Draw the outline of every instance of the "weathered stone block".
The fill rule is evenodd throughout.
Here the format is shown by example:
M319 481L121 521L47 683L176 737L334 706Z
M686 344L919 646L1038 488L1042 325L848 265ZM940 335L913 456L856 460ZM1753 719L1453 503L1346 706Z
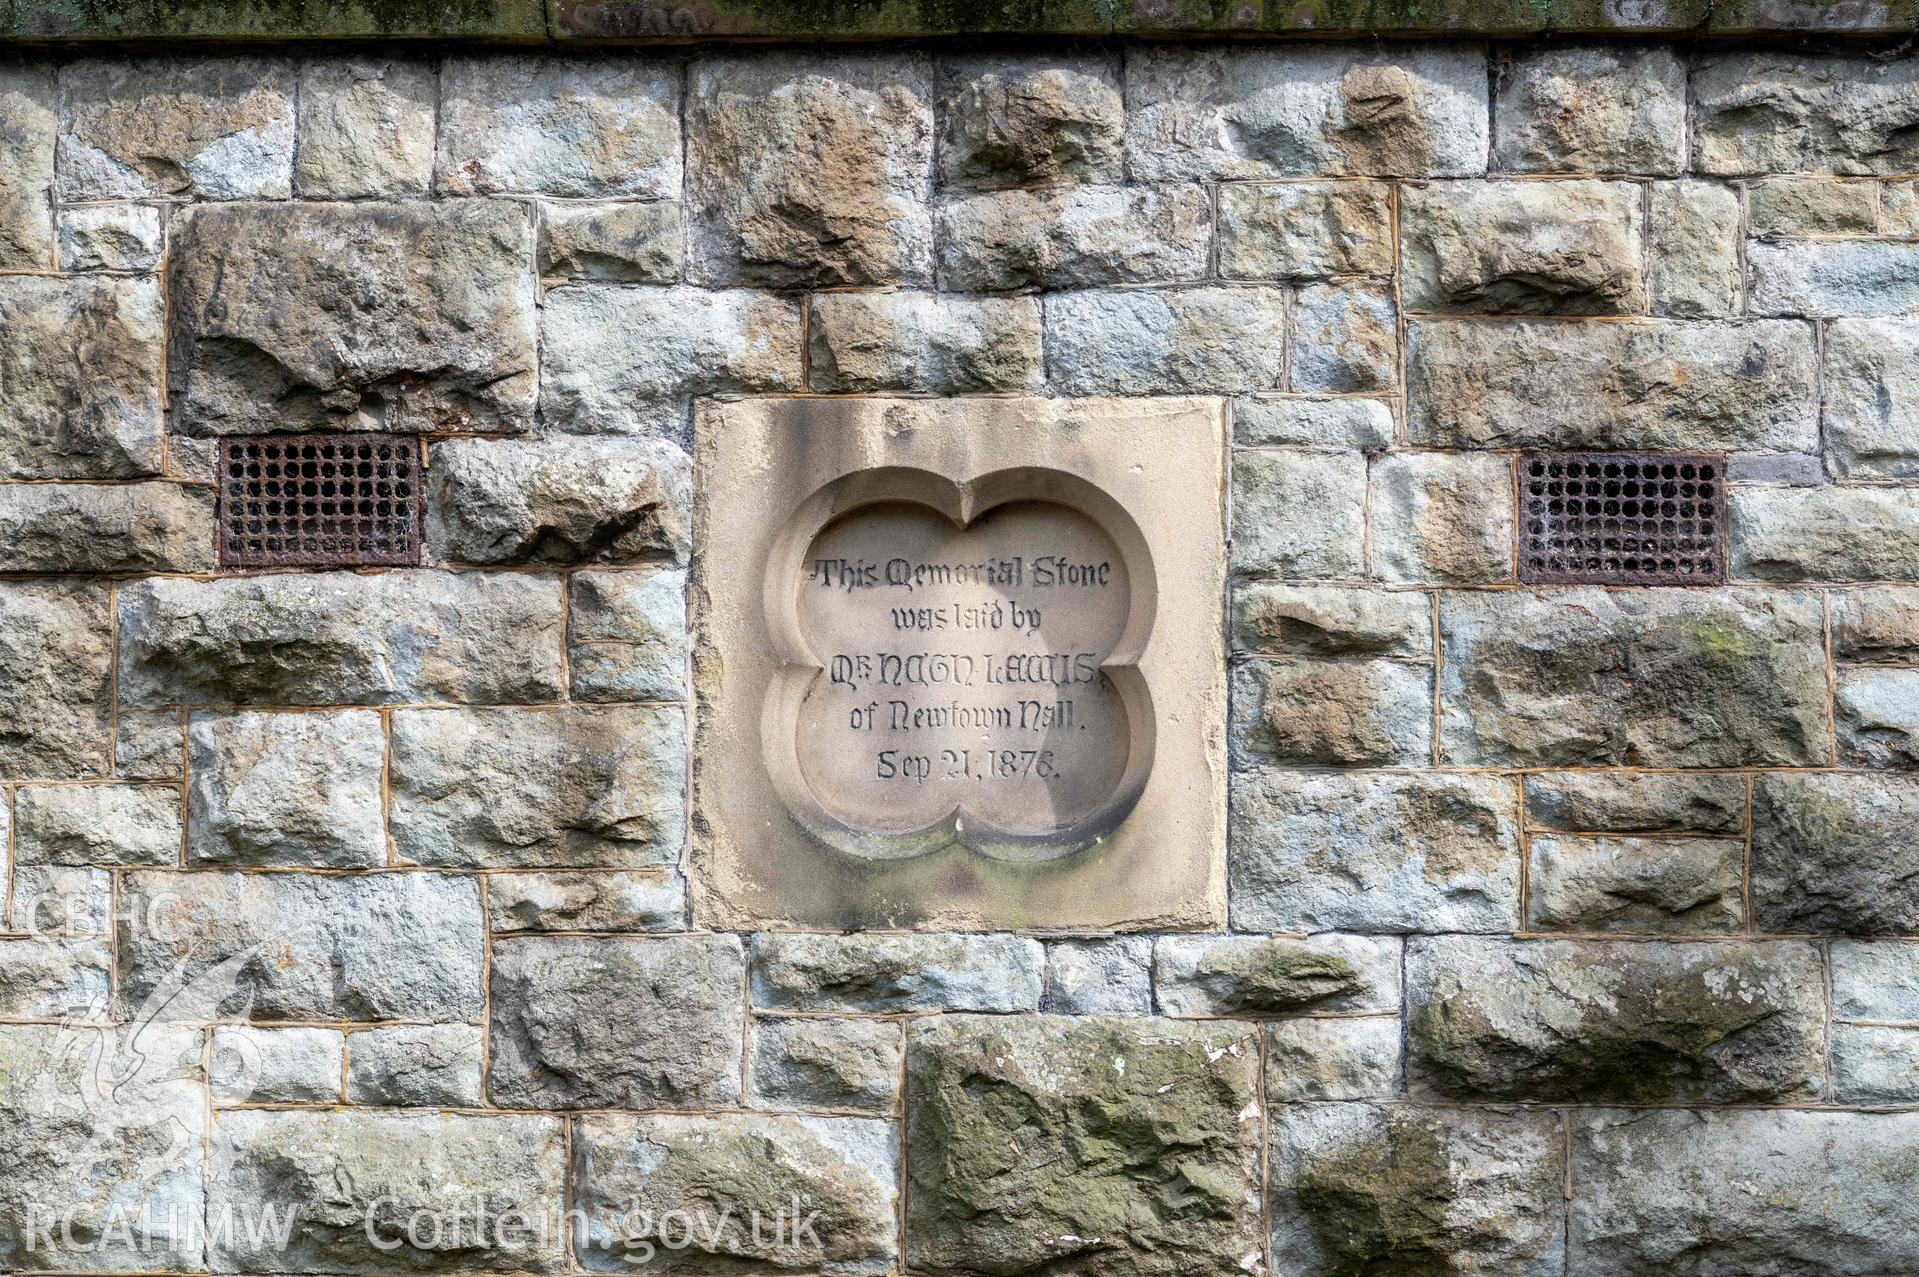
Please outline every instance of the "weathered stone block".
M683 558L689 549L691 504L690 464L679 447L661 440L549 438L536 441L454 439L433 444L429 456L430 494L427 535L432 552L442 561L484 564L613 562L650 558Z
M1252 1026L1130 1018L948 1016L913 1022L909 1029L907 1076L907 1264L926 1271L1001 1274L1052 1268L1095 1277L1238 1273L1261 1254L1256 1030Z
M1231 563L1235 572L1299 578L1359 577L1364 572L1364 523L1365 459L1359 453L1237 452L1232 469Z
M1750 184L1748 198L1748 227L1750 235L1770 237L1795 237L1872 234L1878 230L1878 191L1876 182L1784 177L1770 179Z
M112 627L106 583L71 581L0 582L0 703L7 705L8 727L0 736L0 774L8 778L76 779L108 773L112 749L111 704L113 677Z
M1397 309L1389 293L1376 288L1323 284L1300 289L1290 322L1291 348L1290 390L1303 393L1341 393L1390 390L1398 384L1399 342Z
M471 878L422 873L351 876L202 872L187 876L161 871L135 871L123 878L121 916L117 919L120 1009L133 1018L292 1020L469 1020L480 1015L483 921L477 883Z
M685 929L687 909L685 880L674 869L662 868L614 872L495 873L487 876L487 898L490 930L496 934L527 931L638 932Z
M298 101L298 143L294 167L294 182L302 198L341 199L425 194L433 179L436 115L441 106L438 69L430 63L374 58L345 58L307 62L301 68ZM450 129L464 124L448 120Z
M677 569L653 568L638 570L575 573L571 578L569 671L573 698L586 701L675 700L685 697L688 638L686 623L685 572Z
M980 298L931 293L833 293L811 298L809 386L818 391L848 392L907 391L941 394L1037 390L1044 380L1040 304L1028 298Z
M13 890L7 914L6 929L19 932L57 932L80 935L104 935L110 932L113 909L113 876L108 870L54 866L16 865L13 872Z
M1235 930L1294 931L1346 930L1373 933L1441 931L1502 932L1518 928L1519 863L1516 791L1512 783L1485 775L1333 774L1269 772L1238 779L1230 800L1236 853L1228 868L1232 923Z
M720 933L659 938L527 937L496 944L491 969L492 1003L488 1089L493 1102L504 1107L570 1108L687 1108L738 1104L745 1024L743 952L738 937Z
M1682 323L1653 320L1593 325L1531 321L1433 321L1409 320L1407 384L1410 436L1416 444L1465 447L1698 448L1816 452L1816 358L1810 326L1780 321L1745 323Z
M616 1272L763 1270L871 1274L891 1272L898 1246L898 1138L888 1123L864 1118L726 1114L703 1116L596 1115L580 1120L574 1144L575 1201L585 1218L579 1229L580 1261L592 1270ZM699 1240L687 1251L683 1221L689 1221Z
M1509 1274L1513 1277L1557 1277L1562 1259L1563 1138L1555 1114L1416 1108L1367 1104L1310 1104L1279 1107L1271 1120L1269 1182L1272 1254L1287 1256L1288 1271L1306 1277L1394 1271Z
M212 489L158 481L129 484L0 484L0 570L19 572L72 572L209 571L213 566L214 501Z
M1241 651L1319 656L1430 656L1432 649L1432 613L1429 595L1410 592L1387 592L1333 586L1285 585L1257 581L1238 584L1233 595L1232 626L1234 646Z
M524 575L417 571L376 575L281 575L213 580L155 579L132 583L120 589L121 641L120 695L128 704L378 704L430 701L527 703L561 695L562 600L557 582Z
M390 827L396 854L408 863L464 867L616 867L677 863L684 840L685 732L683 712L677 707L558 708L547 709L401 710L392 715Z
M1909 1104L1919 1099L1919 1029L1884 1026L1836 1024L1831 1032L1835 1098L1844 1103L1879 1105Z
M1730 507L1730 555L1732 576L1750 579L1833 581L1919 580L1919 489L1858 487L1760 488L1732 489Z
M187 858L192 863L249 866L293 866L334 869L374 868L388 863L384 802L386 736L379 713L370 710L335 713L278 713L194 714L188 728Z
M1731 175L1813 172L1859 174L1912 171L1919 166L1919 145L1910 128L1919 118L1919 68L1908 62L1872 62L1859 58L1756 51L1707 56L1694 67L1691 84L1695 107L1693 164L1700 173Z
M1235 442L1247 446L1297 446L1375 451L1389 447L1395 439L1395 424L1392 409L1381 400L1357 398L1274 398L1250 397L1237 400L1233 407Z
M1806 942L1741 943L1578 941L1498 941L1444 936L1410 940L1407 955L1408 1070L1416 1090L1435 1095L1546 1101L1759 1101L1813 1098L1824 1094L1824 970L1818 949Z
M1153 939L1146 936L1126 936L1107 939L1063 940L1048 943L1044 990L1040 1008L1048 1013L1076 1015L1146 1015L1152 1011L1151 967Z
M669 284L681 281L684 273L685 218L682 204L673 201L594 204L549 203L541 207L538 265L542 276L549 279L582 279L590 281Z
M177 865L181 854L181 803L178 788L141 785L27 785L15 791L13 847L20 865L98 866Z
M1919 1174L1919 1115L1770 1111L1634 1111L1575 1115L1567 1274L1571 1277L1703 1277L1721 1273L1784 1274L1824 1277L1906 1270L1919 1262L1919 1225L1912 1196L1902 1187Z
M211 1096L216 1106L279 1103L339 1103L345 1066L345 1035L339 1030L299 1027L261 1029L248 1026L219 1026L212 1031L208 1075Z
M1246 936L1164 936L1154 947L1154 988L1160 1012L1179 1018L1220 1018L1332 1012L1397 1011L1400 1003L1400 941L1332 934L1303 940Z
M526 209L509 201L458 200L434 203L254 205L193 209L176 227L171 248L172 388L181 423L189 433L222 434L305 428L381 429L406 432L526 429L531 424L536 366L533 231Z
M875 1012L944 1011L1012 1012L1037 1010L1041 994L1045 954L1038 940L1010 935L923 934L907 935L840 935L759 933L752 940L752 995L755 1006L788 1011Z
M534 193L575 197L630 195L657 198L680 195L682 179L680 67L665 59L481 55L447 60L440 104L440 180L444 189L456 194Z
M1386 581L1461 583L1504 582L1513 579L1513 472L1508 458L1481 454L1403 453L1385 455L1371 465L1372 574Z
M1908 941L1868 941L1838 940L1830 945L1830 959L1833 1012L1835 1018L1919 1023L1919 947Z
M210 1264L216 1271L304 1273L378 1272L403 1264L409 1271L545 1272L565 1266L564 1232L553 1223L565 1208L565 1140L561 1121L539 1116L248 1111L222 1114L215 1124L208 1173L208 1213L241 1224L209 1240ZM268 1205L294 1206L300 1211L283 1245L271 1230L244 1227ZM518 1226L501 1222L510 1212Z
M941 183L948 186L987 186L1038 183L1118 181L1122 176L1121 149L1124 111L1116 65L1107 58L1026 54L1009 57L964 57L942 64L940 78L938 165Z
M10 65L0 69L0 266L9 269L45 268L53 264L53 232L50 207L58 123L54 76L51 66Z
M757 1017L750 1037L752 1099L761 1107L842 1109L881 1114L893 1112L898 1096L903 1044L901 1025L890 1021L851 1019Z
M1751 278L1750 306L1752 314L1817 317L1902 315L1919 309L1919 244L1899 241L1838 240L1834 241L1754 242L1746 248Z
M1460 765L1725 767L1753 764L1800 766L1829 763L1822 608L1814 596L1747 591L1703 595L1674 591L1618 593L1588 588L1496 594L1449 594L1441 598L1439 622L1445 661L1440 680L1442 759Z
M1514 172L1545 173L1589 172L1676 175L1684 169L1686 136L1686 66L1679 56L1668 48L1588 45L1527 49L1499 66L1495 112L1495 166Z
M198 1270L204 1265L204 1143L208 1121L201 1063L204 1039L198 1030L148 1023L136 1032L44 1025L0 1025L0 1139L0 1262L14 1270L80 1268L145 1272Z
M58 245L61 268L68 271L148 271L158 266L163 249L163 227L161 209L148 205L122 204L64 209L58 213Z
M166 196L217 200L284 199L290 195L295 132L295 77L290 63L270 58L213 56L180 58L86 59L61 68L62 134L58 191L63 202Z
M1488 132L1486 68L1480 49L1467 46L1373 49L1346 46L1200 47L1159 46L1138 49L1128 57L1126 157L1131 175L1148 180L1276 177L1350 174L1415 177L1472 177L1486 171Z
M1393 270L1392 215L1389 184L1373 180L1284 184L1229 184L1219 187L1218 270L1223 277L1254 279L1312 279L1351 275L1384 276Z
M1432 742L1432 672L1430 667L1385 660L1349 661L1256 660L1239 665L1233 677L1233 743L1237 764L1244 767L1271 763L1288 766L1429 766Z
M1647 287L1652 314L1666 317L1696 319L1731 317L1741 310L1743 295L1743 266L1740 253L1742 214L1737 189L1705 181L1682 180L1650 184L1647 240Z
M1079 186L1052 190L983 192L943 204L937 216L938 273L943 287L959 290L1096 287L1119 284L1197 280L1207 275L1213 210L1206 190L1198 185L1170 186Z
M1843 671L1838 678L1835 694L1835 721L1840 764L1857 767L1919 767L1919 669L1864 669Z
M1531 840L1529 928L1541 931L1604 932L1646 934L1731 933L1743 931L1743 840L1703 838L1674 839L1550 837L1536 833Z
M1735 775L1689 775L1646 773L1567 772L1530 774L1524 779L1528 821L1533 828L1581 832L1649 833L1678 832L1744 834L1748 806L1746 778Z
M1764 775L1755 778L1751 875L1754 914L1761 931L1869 935L1919 932L1919 852L1907 833L1919 816L1919 779L1884 775L1819 775L1800 773Z
M1403 304L1409 311L1582 314L1626 314L1644 311L1641 189L1631 182L1574 181L1496 181L1409 186L1403 189L1400 214Z
M1872 478L1919 478L1919 323L1881 320L1841 320L1828 324L1824 352L1824 392L1823 419L1828 443L1827 458L1836 475Z
M1265 1094L1270 1104L1395 1098L1403 1088L1400 1020L1396 1014L1388 1016L1343 1017L1307 1017L1278 1021L1267 1026L1265 1048Z
M1891 237L1910 237L1919 234L1919 183L1908 181L1887 181L1879 183L1879 197L1880 213L1878 228L1880 234Z
M930 284L932 232L927 200L932 156L932 116L927 71L919 59L848 54L756 55L699 59L690 70L686 126L689 213L694 276L704 283L803 287L897 283Z
M1885 586L1857 588L1833 593L1831 607L1832 648L1835 659L1842 662L1919 662L1919 588Z
M1049 371L1055 389L1066 394L1238 393L1279 388L1284 366L1286 307L1284 291L1275 288L1201 287L1167 292L1141 290L1064 293L1045 299L1045 332Z
M0 346L0 470L14 478L122 478L157 473L161 463L163 432L161 395L165 307L154 281L129 279L61 279L37 276L0 277L0 328L8 337Z
M550 291L543 303L541 412L549 427L582 433L685 435L688 397L696 395L752 393L801 389L802 319L797 301L753 291L708 292L700 289L579 285ZM648 333L648 341L631 341L634 332Z
M110 983L113 958L106 939L32 935L0 938L0 1018L34 1020L65 1020L80 1023L105 1023L109 1019Z
M477 1025L395 1025L353 1033L350 1037L345 1093L348 1103L413 1107L440 1106L480 1107L484 1102L482 1068L485 1035Z

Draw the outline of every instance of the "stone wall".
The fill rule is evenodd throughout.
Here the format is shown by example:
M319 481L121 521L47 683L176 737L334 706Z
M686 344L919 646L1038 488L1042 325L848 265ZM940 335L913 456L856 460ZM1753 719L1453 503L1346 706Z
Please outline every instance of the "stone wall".
M1442 44L1133 45L1046 52L899 47L407 55L282 51L23 54L0 67L0 744L7 889L0 959L0 1268L74 1272L550 1272L1677 1275L1900 1274L1919 1261L1919 317L1919 61L1861 51ZM1218 396L1230 408L1231 718L1223 914L1193 934L737 933L707 926L688 811L692 412L702 398L767 395ZM1721 589L1519 588L1514 563L1515 448L1701 448L1731 454L1731 581ZM383 572L216 572L212 448L221 436L292 428L421 434L428 468L427 566Z

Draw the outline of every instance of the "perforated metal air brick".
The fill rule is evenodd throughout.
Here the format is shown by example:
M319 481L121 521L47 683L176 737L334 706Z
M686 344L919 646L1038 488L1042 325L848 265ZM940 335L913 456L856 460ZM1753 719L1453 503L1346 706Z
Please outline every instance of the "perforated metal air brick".
M219 445L218 563L230 567L411 565L420 562L423 518L419 442L412 437L369 434L308 434L224 438Z
M1635 585L1711 584L1724 581L1726 569L1726 517L1725 460L1722 454L1654 452L1553 452L1522 453L1519 463L1519 580L1528 583L1577 583Z

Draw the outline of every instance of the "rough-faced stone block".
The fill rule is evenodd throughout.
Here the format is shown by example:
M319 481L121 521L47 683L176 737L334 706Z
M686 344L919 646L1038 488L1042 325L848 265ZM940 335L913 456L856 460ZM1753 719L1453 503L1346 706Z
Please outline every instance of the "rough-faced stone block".
M1233 680L1233 744L1238 765L1331 766L1422 766L1431 763L1432 711L1432 672L1428 666L1381 660L1354 661L1258 660L1239 665Z
M52 866L15 865L13 876L13 890L6 922L7 929L20 932L59 932L77 935L104 935L110 932L113 909L113 880L111 872L99 869Z
M483 921L477 883L471 878L419 873L350 876L141 871L124 876L118 931L120 1007L131 1018L293 1020L469 1020L480 1015Z
M1282 184L1234 183L1219 187L1218 269L1222 277L1252 279L1315 279L1347 275L1384 276L1393 270L1392 223L1389 184L1373 180Z
M1748 231L1753 237L1807 237L1872 234L1878 230L1878 184L1870 181L1838 181L1816 178L1773 178L1751 184L1748 189Z
M113 960L106 938L29 935L0 938L0 1016L7 1019L72 1021L78 1023L106 1023L110 1017L110 983Z
M604 872L496 873L487 876L487 898L490 930L496 934L527 931L632 932L684 930L687 911L685 879L674 869L658 867L648 870Z
M1540 931L1599 932L1646 934L1725 934L1744 930L1742 839L1687 838L1679 839L1551 837L1536 833L1530 841L1529 928Z
M22 865L94 866L176 865L181 854L181 803L178 788L143 785L30 785L20 787L15 793L13 843L17 862Z
M738 1104L745 1025L743 952L738 937L716 933L656 938L526 937L496 944L491 965L492 1005L488 1090L493 1103L510 1108L694 1108Z
M1284 291L1276 288L1212 286L1165 292L1142 290L1077 292L1050 296L1044 305L1049 374L1055 389L1065 394L1241 393L1282 388L1287 314Z
M566 1266L564 1233L551 1223L565 1208L566 1159L563 1123L543 1116L248 1111L221 1114L214 1124L207 1209L214 1218L258 1219L266 1205L300 1206L302 1212L283 1245L272 1230L237 1227L209 1239L210 1262L216 1270L297 1273L373 1272L403 1264L410 1271L546 1272ZM475 1213L475 1201L486 1204L485 1216ZM501 1223L510 1212L519 1226Z
M1857 588L1833 593L1831 607L1832 648L1835 659L1841 662L1876 662L1919 663L1919 588L1890 586Z
M1834 1017L1844 1019L1919 1023L1919 945L1906 941L1867 941L1839 940L1830 945L1831 979Z
M1371 468L1371 552L1374 576L1397 582L1477 583L1510 581L1513 576L1513 474L1506 457L1464 453L1398 453L1379 458Z
M1288 1256L1288 1271L1311 1277L1375 1271L1497 1272L1522 1277L1555 1277L1562 1261L1563 1138L1556 1117L1548 1113L1424 1109L1368 1104L1307 1104L1282 1107L1271 1119L1268 1181L1272 1254Z
M1057 189L990 191L958 198L941 206L937 218L937 263L941 284L949 289L991 291L1030 288L1078 288L1201 279L1207 274L1213 209L1205 188L1195 184L1158 186L1076 186Z
M161 394L165 308L155 282L141 279L61 279L37 276L0 277L0 328L8 337L0 346L0 470L12 478L125 478L156 473L160 469L163 433Z
M1265 1093L1270 1104L1286 1104L1307 1101L1342 1101L1395 1098L1402 1089L1401 1032L1398 1014L1386 1016L1343 1017L1305 1017L1275 1022L1266 1027L1265 1058Z
M188 729L187 857L191 863L249 866L290 866L335 869L373 868L386 864L387 844L384 810L385 733L379 713L370 712L193 714Z
M1822 610L1810 595L1736 591L1708 595L1676 591L1618 592L1587 589L1442 596L1439 621L1445 661L1440 682L1442 759L1460 765L1725 767L1753 764L1804 766L1830 762Z
M162 210L150 205L120 204L63 209L58 213L58 245L61 268L68 271L149 271L158 265L163 249Z
M346 1094L348 1103L407 1107L448 1106L477 1107L483 1104L484 1033L477 1025L400 1025L355 1032L348 1039Z
M204 1265L204 1141L208 1120L202 1068L203 1036L199 1030L150 1023L132 1032L49 1025L0 1025L0 1137L6 1173L0 1176L0 1261L15 1271L52 1268L134 1271L192 1271Z
M1403 304L1408 310L1434 312L1586 314L1628 314L1645 310L1640 187L1628 182L1574 181L1491 181L1409 186L1403 190L1400 212Z
M438 70L431 63L374 58L343 58L309 62L301 68L298 104L298 140L293 179L303 199L343 199L425 194L433 179L436 115L440 107ZM448 121L449 129L465 123Z
M977 298L935 293L832 293L811 298L809 386L816 391L848 392L905 391L945 394L1039 390L1044 379L1040 303L1029 298Z
M171 244L172 386L177 413L187 433L216 434L292 429L518 431L531 425L536 369L533 233L528 211L511 201L458 200L434 203L254 205L195 209L183 217Z
M1804 488L1734 488L1730 496L1730 573L1736 578L1795 581L1919 580L1919 488L1827 487Z
M1698 172L1725 175L1817 172L1847 174L1910 172L1919 166L1919 143L1910 128L1919 117L1919 68L1910 62L1772 52L1732 52L1704 58L1693 70L1691 83L1695 109L1693 164Z
M8 728L0 738L0 774L10 779L76 779L108 773L112 750L111 708L113 661L108 587L102 582L58 581L0 583L0 703L7 704Z
M1835 1024L1832 1031L1832 1056L1835 1098L1844 1103L1875 1105L1903 1105L1919 1100L1919 1029L1890 1026Z
M1824 317L1831 316L1896 316L1919 310L1919 245L1909 241L1856 240L1753 242L1746 249L1751 278L1750 308L1755 315Z
M279 59L215 56L178 58L86 59L61 68L62 161L57 189L66 202L163 196L218 200L285 199L290 194L295 132L295 78L292 65Z
M1312 284L1299 292L1290 323L1291 359L1290 390L1303 393L1343 393L1388 390L1397 384L1399 349L1397 310L1389 293L1378 289Z
M890 1021L859 1019L804 1018L756 1018L750 1037L752 1099L760 1107L840 1109L880 1114L892 1112L897 1101L903 1045L901 1025Z
M1724 318L1738 313L1743 301L1743 267L1740 254L1741 212L1738 191L1731 186L1691 179L1650 184L1647 238L1647 287L1651 312L1658 316L1687 319Z
M1233 595L1232 624L1234 648L1245 652L1338 657L1363 656L1427 657L1432 652L1432 613L1429 595L1412 592L1389 592L1333 586L1287 585L1256 581L1237 584Z
M1400 944L1397 940L1333 935L1302 940L1248 936L1164 936L1154 944L1153 984L1160 1013L1180 1018L1218 1018L1295 1015L1322 1012L1397 1011L1400 1001Z
M1228 869L1234 929L1269 931L1343 930L1372 933L1512 931L1518 926L1519 858L1516 791L1510 781L1483 775L1446 775L1267 772L1236 779L1231 800L1236 854Z
M1650 833L1685 832L1743 834L1748 806L1746 779L1737 775L1623 774L1600 772L1564 772L1527 775L1525 785L1528 822L1532 828L1579 832Z
M345 1035L339 1030L299 1027L261 1029L248 1026L220 1026L212 1031L207 1077L215 1106L280 1103L339 1103L345 1064Z
M676 201L593 204L549 203L542 206L539 236L539 268L543 278L639 283L676 284L684 274L685 219L683 206Z
M1835 719L1840 763L1855 767L1919 767L1919 669L1857 669L1840 672L1835 689Z
M907 1073L907 1264L933 1272L1002 1273L1052 1268L1098 1277L1237 1273L1260 1253L1256 1029L1250 1026L1140 1018L950 1016L914 1022L909 1029Z
M1650 1102L1786 1100L1818 1097L1824 1093L1824 975L1818 949L1804 942L1646 944L1614 941L1490 941L1451 936L1412 939L1407 954L1408 1068L1415 1090L1431 1095L1501 1099Z
M1290 45L1281 47L1141 48L1128 55L1126 153L1130 174L1148 180L1346 175L1453 177L1478 175L1486 170L1488 134L1486 67L1481 50L1467 45L1378 50L1347 46Z
M615 195L676 198L681 189L680 68L666 59L483 55L448 59L440 105L440 183L454 194L534 193L572 197Z
M684 713L677 707L559 708L548 709L397 710L392 717L390 826L396 855L408 863L464 867L616 867L677 863L684 838Z
M1233 456L1232 565L1235 572L1294 578L1358 577L1364 573L1365 458L1358 453L1238 452Z
M0 266L9 269L47 268L54 263L51 191L54 181L56 138L58 129L53 68L47 66L10 65L0 69Z
M703 284L793 287L931 282L931 216L926 204L930 183L933 126L927 70L917 58L850 54L755 55L697 59L689 73L686 129L688 189L693 272Z
M1919 932L1919 853L1906 833L1919 818L1919 779L1881 774L1823 775L1801 773L1758 776L1754 790L1751 879L1755 919L1763 931L1869 935Z
M1501 63L1494 118L1497 141L1493 156L1496 167L1515 173L1624 173L1672 176L1683 170L1686 144L1686 66L1670 48L1586 46L1533 48Z
M1106 58L1030 55L963 57L942 63L939 79L939 179L946 186L989 186L1046 183L1118 181L1122 175L1121 150L1124 111L1116 65Z
M1243 446L1295 446L1376 451L1389 447L1395 439L1395 424L1392 409L1381 400L1360 398L1282 398L1248 397L1234 401L1234 438Z
M661 440L550 438L537 441L454 439L434 444L429 454L430 495L426 538L434 555L442 561L484 564L619 562L639 559L684 557L688 548L691 499L689 465L679 447Z
M1840 320L1828 325L1824 350L1824 421L1828 442L1827 457L1837 475L1866 478L1919 478L1919 322L1880 320Z
M589 1269L619 1273L746 1269L864 1274L891 1271L898 1247L898 1138L889 1123L865 1118L724 1114L639 1116L598 1115L582 1119L574 1138L575 1206L585 1217L579 1229L580 1261ZM698 1234L695 1251L686 1250L686 1220Z
M1077 1015L1146 1015L1152 1011L1151 967L1153 940L1146 936L1129 936L1106 939L1064 940L1048 943L1042 1009L1048 1013Z
M1407 386L1410 436L1415 443L1455 447L1688 448L1814 452L1818 445L1812 327L1793 322L1686 323L1652 320L1597 324L1508 320L1461 322L1413 320L1408 322Z
M415 571L374 575L280 575L212 580L155 579L129 584L120 590L122 645L119 689L123 701L134 705L179 704L361 705L430 701L527 703L561 695L562 601L558 582L525 575Z
M694 395L744 394L801 389L802 319L797 301L755 291L577 285L551 291L543 302L541 412L550 427L585 434L655 434L677 439L685 435L687 400ZM643 343L630 340L635 331L649 334Z
M679 700L686 695L687 632L685 572L677 569L649 568L637 570L576 572L571 578L569 671L573 698L584 701Z
M764 933L754 936L752 950L752 993L755 1006L790 1011L881 1012L940 1011L1011 1012L1036 1010L1041 996L1045 953L1037 940L1011 935L832 935Z
M18 572L78 572L207 571L213 567L214 501L212 489L158 481L129 484L0 484L0 570Z
M1919 1174L1919 1113L1877 1114L1779 1110L1632 1111L1579 1114L1573 1118L1572 1182L1567 1273L1571 1277L1706 1277L1710 1274L1798 1272L1819 1277L1901 1271L1919 1263L1919 1226L1912 1197L1903 1187Z

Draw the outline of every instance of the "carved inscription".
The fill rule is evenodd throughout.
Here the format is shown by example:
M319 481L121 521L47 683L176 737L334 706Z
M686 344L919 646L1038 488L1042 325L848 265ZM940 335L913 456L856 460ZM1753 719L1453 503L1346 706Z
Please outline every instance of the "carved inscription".
M866 506L829 525L810 547L798 581L800 626L820 668L800 710L798 752L804 780L822 806L850 825L880 834L919 829L954 812L1009 834L1043 835L1081 820L1112 796L1127 767L1130 733L1124 703L1102 664L1125 627L1131 598L1125 567L1114 541L1091 519L1062 505L1024 501L989 511L964 530L926 507L903 503Z

